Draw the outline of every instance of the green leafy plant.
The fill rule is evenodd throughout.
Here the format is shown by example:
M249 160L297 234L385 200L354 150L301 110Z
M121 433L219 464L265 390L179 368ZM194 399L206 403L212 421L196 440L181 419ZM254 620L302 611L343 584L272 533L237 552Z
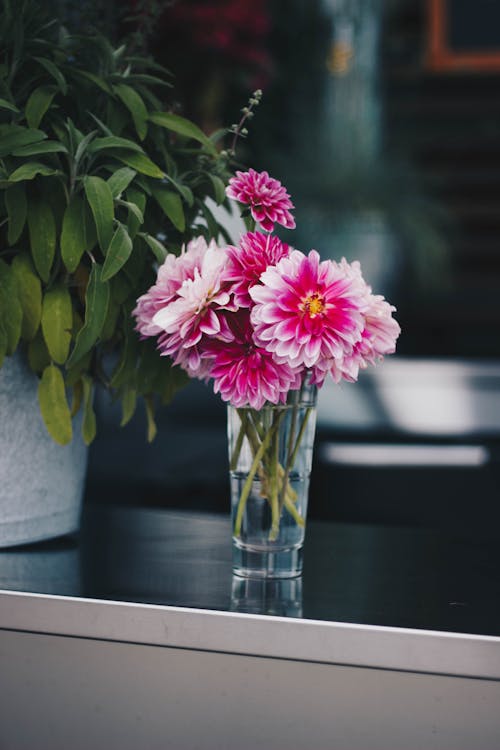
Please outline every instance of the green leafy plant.
M207 206L207 197L223 204L228 173L227 156L193 122L167 110L173 76L151 60L129 54L125 45L117 47L99 34L71 34L55 20L46 17L43 7L29 0L18 3L2 0L0 23L0 360L24 348L30 367L40 377L39 396L41 412L50 435L63 445L72 439L72 417L83 408L83 438L90 444L97 430L92 397L97 382L104 384L122 402L123 425L133 416L138 397L143 397L148 419L148 439L155 437L154 409L157 401L168 402L186 376L157 353L150 341L140 341L134 329L131 313L137 299L154 281L157 264L196 235L218 238L224 231Z

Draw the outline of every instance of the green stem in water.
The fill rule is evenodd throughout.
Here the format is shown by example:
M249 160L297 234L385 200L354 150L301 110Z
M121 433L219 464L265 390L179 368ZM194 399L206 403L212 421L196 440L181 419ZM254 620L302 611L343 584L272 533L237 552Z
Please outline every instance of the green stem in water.
M300 447L301 442L304 435L305 429L310 415L313 410L313 407L308 407L305 413L303 421L300 428L290 462L290 466L293 466L295 463L298 451Z
M230 466L230 471L234 471L236 470L243 443L247 429L247 415L244 409L239 409L238 413L240 420L240 427L235 446L231 457Z
M263 456L270 444L272 439L278 428L284 413L282 412L277 415L276 420L267 433L256 452L240 496L234 528L234 533L236 537L240 537L244 510L249 496L253 480Z
M279 531L280 515L280 507L278 499L279 489L279 432L276 431L273 438L272 451L270 458L271 492L270 502L272 519L272 523L269 535L269 540L273 541L277 539ZM274 421L281 420L283 413L280 415L274 415Z

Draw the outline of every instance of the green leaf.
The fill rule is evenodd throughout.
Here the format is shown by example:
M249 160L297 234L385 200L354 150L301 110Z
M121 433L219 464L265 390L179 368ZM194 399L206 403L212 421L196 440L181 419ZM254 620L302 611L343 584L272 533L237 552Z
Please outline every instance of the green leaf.
M142 174L152 177L160 179L165 176L164 172L148 157L144 154L131 152L120 152L115 154L114 153L116 159Z
M94 140L89 148L89 153L95 153L103 150L114 149L127 149L136 152L143 153L143 148L133 141L132 140L115 136L106 136L108 137L97 138Z
M104 342L108 341L115 335L117 327L117 323L121 310L121 306L115 298L113 294L113 288L111 288L111 294L106 319L100 335L100 340Z
M72 441L72 427L70 410L67 403L63 376L59 368L51 364L44 369L38 388L38 397L40 406L40 410L48 432L55 441L61 445L65 445Z
M112 192L107 182L101 178L96 176L89 176L84 179L84 187L86 196L92 212L97 232L98 241L102 251L105 253L111 241L113 230L114 209Z
M127 209L133 216L133 217L140 226L144 221L144 216L140 208L135 203L122 199L118 199L117 204Z
M3 363L6 353L8 344L8 340L6 332L1 322L0 323L0 368L2 367Z
M15 351L21 335L23 314L21 305L18 298L17 282L10 266L6 264L3 260L0 260L0 320L3 326L7 339L6 353L10 355Z
M145 396L144 399L147 421L147 439L150 444L156 436L157 432L157 427L155 422L154 411L154 407L153 398L150 396Z
M26 221L27 211L27 205L26 194L24 185L14 185L5 191L5 201L7 213L9 221L8 228L8 242L11 247L17 242L22 233Z
M137 362L137 357L139 345L138 335L132 329L126 328L124 335L124 344L122 350L122 354L117 366L114 371L110 381L111 388L117 388L134 381Z
M153 123L169 130L187 138L193 139L202 144L212 153L217 153L215 146L200 128L189 120L176 114L165 112L157 112L149 114L149 120Z
M86 224L84 216L85 210L85 202L79 195L75 194L72 198L65 211L62 224L60 243L62 260L65 266L70 273L74 272L79 264L83 254L88 247L88 241L86 229Z
M176 189L180 194L186 203L191 207L193 206L194 202L194 198L192 190L187 186L181 184L177 182L172 178L168 175L165 175L169 181Z
M211 174L207 174L212 184L214 191L214 197L217 204L219 205L223 203L226 197L225 190L225 185L222 179L218 176Z
M59 88L64 95L68 94L67 93L67 83L62 73L58 67L51 61L45 58L38 57L34 57L35 60L41 64L50 75L54 78L57 83Z
M78 379L72 386L72 392L71 415L72 419L79 411L81 406L83 395L83 387L82 380Z
M129 210L127 224L128 232L133 240L144 220L144 214L147 200L144 193L134 188L130 188L127 190L126 197L127 201L125 202Z
M54 97L57 92L56 88L52 86L40 86L32 92L26 104L25 111L27 122L30 128L37 128L51 104Z
M93 386L92 379L87 375L82 375L83 391L83 413L82 436L86 445L88 445L94 440L96 433L96 416L93 407Z
M146 233L139 233L139 235L148 245L152 251L157 261L161 264L163 263L168 253L167 249L165 247L161 242L151 235Z
M155 187L152 191L155 199L158 203L167 217L168 217L176 229L182 233L185 229L185 217L181 199L178 194L171 191L165 188Z
M14 150L11 155L18 157L23 157L35 155L39 155L49 153L67 153L67 148L61 143L57 141L41 141L37 143L27 145Z
M64 364L68 356L71 339L73 316L71 299L68 288L60 284L47 291L43 299L41 323L43 335L49 352L53 360L58 364Z
M91 350L99 337L106 319L110 295L110 291L108 283L102 281L102 270L98 263L93 263L85 297L85 321L83 326L77 335L75 345L67 363L68 369L72 366Z
M110 188L113 198L118 198L127 187L137 174L136 171L127 167L123 167L114 172L108 179L107 182Z
M34 269L32 262L28 253L24 252L15 256L10 267L16 279L19 299L23 313L21 334L23 339L30 342L35 336L40 324L42 311L42 293L40 280Z
M82 70L73 68L72 73L78 77L79 76L84 78L95 85L103 91L111 95L112 90L108 83L102 78L94 74L87 71Z
M33 340L28 343L28 359L29 365L32 371L38 374L42 372L50 363L50 357L40 328L39 328Z
M147 134L147 126L148 112L142 99L135 89L125 84L118 84L113 87L115 92L127 109L131 113L135 128L140 139L143 141Z
M0 140L0 158L12 154L13 151L23 146L41 141L46 139L47 135L42 131L13 126L2 133Z
M6 109L15 112L19 112L18 108L13 104L2 98L0 98L0 108L2 109Z
M133 388L125 386L122 393L122 416L120 426L125 426L131 419L135 413L137 401L137 391Z
M42 199L35 198L29 201L28 210L28 224L32 256L34 261L35 267L44 282L48 281L55 253L56 239L56 226L54 217L50 205Z
M119 222L108 249L102 270L102 281L107 281L121 269L128 259L132 251L133 244L126 228L122 223Z
M46 176L51 176L57 174L58 171L39 162L29 162L17 168L9 177L9 182L14 183L34 179L37 175Z

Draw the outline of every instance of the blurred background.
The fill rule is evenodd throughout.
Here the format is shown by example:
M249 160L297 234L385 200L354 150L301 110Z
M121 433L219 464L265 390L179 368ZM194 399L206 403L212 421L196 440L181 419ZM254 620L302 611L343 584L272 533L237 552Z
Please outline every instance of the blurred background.
M168 106L195 119L207 132L232 125L255 88L265 93L238 153L242 168L265 169L285 184L296 206L297 231L283 236L303 251L316 248L323 257L359 259L368 282L395 305L402 330L397 354L362 376L357 384L328 385L320 392L317 443L310 504L310 517L362 522L421 525L484 526L498 521L500 406L500 5L493 0L137 0L128 6L117 0L51 0L57 13L73 26L94 25L118 38L124 34L176 74ZM120 413L103 393L100 398L101 427L90 454L87 501L120 502L224 512L229 511L224 406L203 384L192 382L158 415L159 433L153 444L146 444L146 418L140 413L125 429L119 429Z

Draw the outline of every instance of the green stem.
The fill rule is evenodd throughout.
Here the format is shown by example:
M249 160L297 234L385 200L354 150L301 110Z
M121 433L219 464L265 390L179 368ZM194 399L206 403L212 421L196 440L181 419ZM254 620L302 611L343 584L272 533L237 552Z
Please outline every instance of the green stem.
M302 392L302 386L299 392L294 393L294 402L289 436L287 448L287 459L283 479L282 489L280 499L280 513L284 504L288 486L289 475L293 465L291 458L293 454L292 447L294 443L296 426L299 405Z
M280 508L278 499L279 489L279 432L276 431L273 438L273 448L271 458L270 474L271 476L271 493L270 502L272 518L272 523L269 535L269 540L273 541L277 539L279 531L280 515ZM274 420L281 419L280 415L275 415Z
M244 409L238 409L237 412L239 416L240 420L240 427L235 446L231 457L230 466L230 471L235 471L236 469L247 428L247 415Z
M287 497L285 499L285 507L292 516L296 522L298 526L304 527L305 523L304 519L300 515L294 503Z
M277 415L277 418L272 426L268 431L255 454L254 458L241 493L238 506L234 529L234 533L236 537L240 536L244 510L250 493L252 483L262 458L279 426L284 413L282 412Z
M303 421L298 435L290 462L290 466L293 466L295 463L298 451L304 434L308 419L310 415L313 410L313 407L308 407L305 413Z

